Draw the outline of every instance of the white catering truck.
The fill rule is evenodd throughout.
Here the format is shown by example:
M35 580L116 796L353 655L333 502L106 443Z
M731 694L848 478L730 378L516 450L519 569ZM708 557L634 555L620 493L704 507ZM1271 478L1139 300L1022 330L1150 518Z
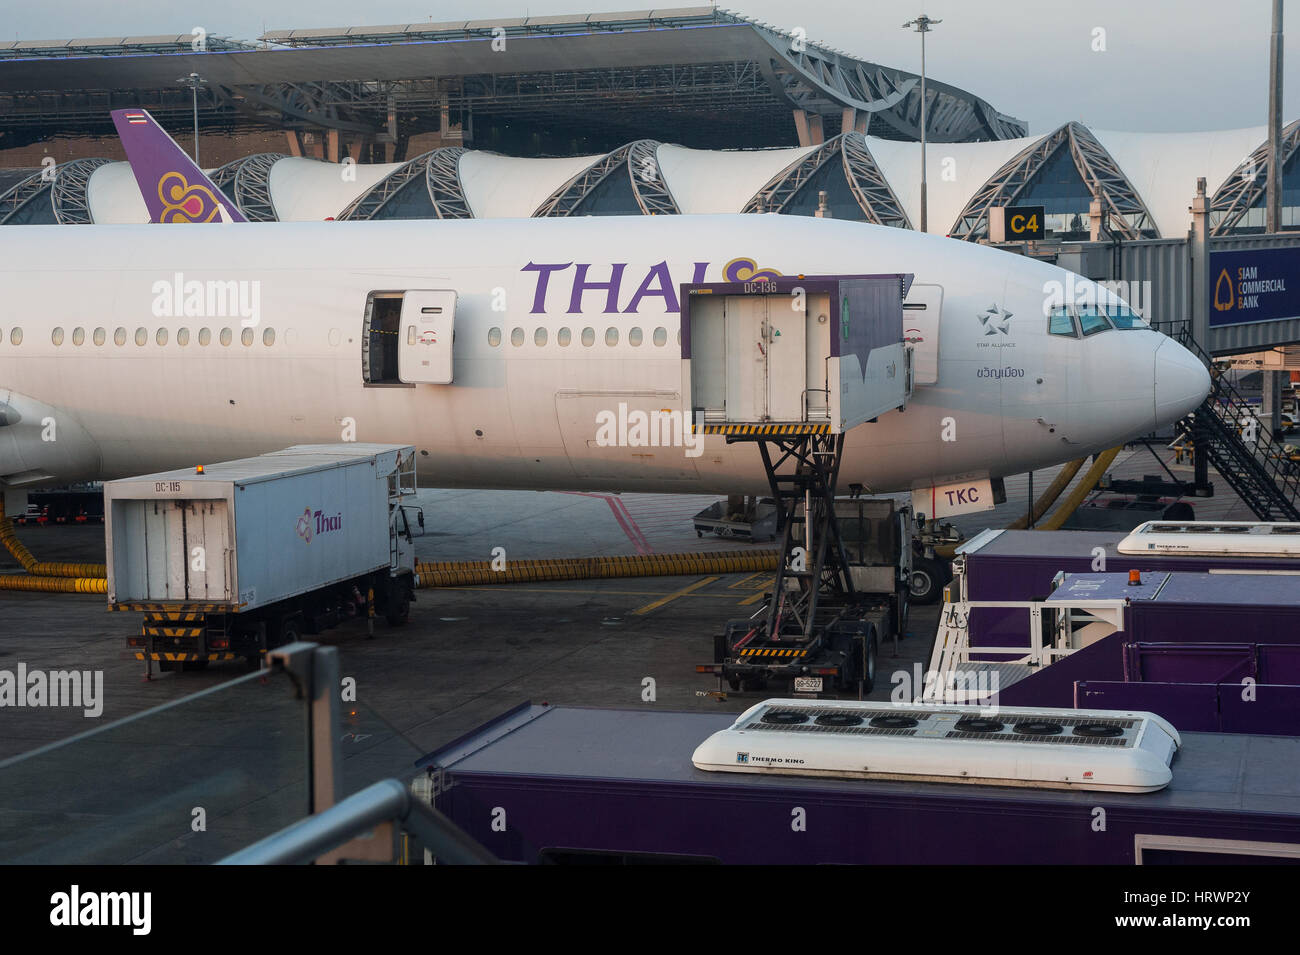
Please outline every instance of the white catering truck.
M128 639L128 645L150 674L155 662L164 670L201 668L210 662L246 658L254 663L267 650L359 615L383 615L392 626L405 623L414 594L414 538L423 526L422 512L401 502L415 490L415 450L410 446L350 443L335 445L304 445L249 458L112 481L104 485L107 550L107 594L110 609L145 612L142 632Z

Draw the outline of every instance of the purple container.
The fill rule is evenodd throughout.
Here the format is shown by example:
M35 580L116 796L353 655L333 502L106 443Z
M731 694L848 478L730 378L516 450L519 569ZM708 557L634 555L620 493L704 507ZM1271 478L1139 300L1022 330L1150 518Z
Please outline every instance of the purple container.
M1185 733L1169 787L1154 793L1133 794L936 783L739 774L696 770L690 758L699 742L734 722L734 714L640 710L604 710L524 704L420 761L434 778L437 808L504 861L585 863L674 862L762 864L1127 864L1165 862L1269 862L1300 858L1300 738ZM1245 841L1267 844L1261 856L1245 856ZM1098 807L1107 810L1104 832L1094 826ZM1222 854L1208 840L1234 840ZM801 809L804 829L791 824Z

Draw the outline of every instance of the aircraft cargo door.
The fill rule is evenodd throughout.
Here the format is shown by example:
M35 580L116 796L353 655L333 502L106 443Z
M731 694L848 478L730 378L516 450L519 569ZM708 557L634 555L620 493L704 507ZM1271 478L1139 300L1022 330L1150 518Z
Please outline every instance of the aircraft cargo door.
M903 304L903 338L912 353L913 384L918 387L937 384L939 376L940 333L943 292L942 286L918 283L912 286Z
M398 353L398 376L403 383L450 384L453 380L453 348L456 293L450 290L409 290L403 293Z
M768 401L768 417L775 421L802 421L804 417L805 392L808 387L806 336L809 331L805 328L806 294L784 296L763 296L767 309L764 343L767 355Z

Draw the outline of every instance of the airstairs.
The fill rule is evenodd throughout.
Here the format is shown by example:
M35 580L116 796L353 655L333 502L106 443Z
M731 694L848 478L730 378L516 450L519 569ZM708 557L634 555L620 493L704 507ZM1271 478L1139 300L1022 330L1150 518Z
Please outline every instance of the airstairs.
M1295 503L1300 492L1300 460L1292 460L1283 445L1224 375L1211 372L1211 392L1203 404L1176 425L1179 432L1204 449L1210 462L1239 497L1261 521L1300 521L1300 507ZM1210 357L1185 331L1177 336L1181 344L1209 363Z

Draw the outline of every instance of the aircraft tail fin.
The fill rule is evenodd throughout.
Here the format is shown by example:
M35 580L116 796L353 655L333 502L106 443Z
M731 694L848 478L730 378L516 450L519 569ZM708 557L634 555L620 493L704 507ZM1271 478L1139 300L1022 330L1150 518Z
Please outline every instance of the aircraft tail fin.
M153 222L247 222L239 210L144 109L112 110L111 115Z

